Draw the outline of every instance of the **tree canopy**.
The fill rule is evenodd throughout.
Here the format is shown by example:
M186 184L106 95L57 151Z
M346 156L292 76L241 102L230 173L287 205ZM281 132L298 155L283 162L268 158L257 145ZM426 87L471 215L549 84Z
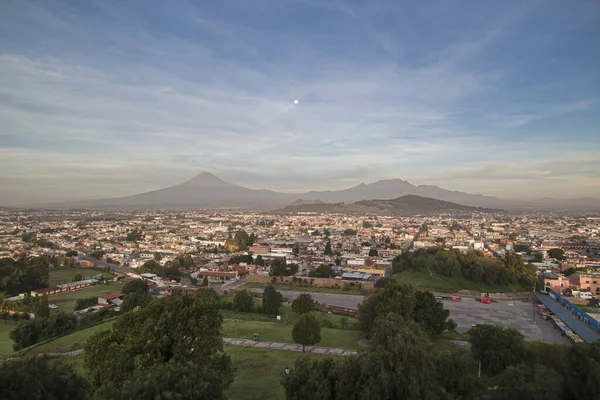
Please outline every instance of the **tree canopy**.
M319 322L315 317L307 313L301 315L294 325L292 331L292 337L295 343L301 344L303 352L305 351L305 346L310 346L319 343L321 339L321 330Z
M307 313L314 311L315 305L314 301L311 295L307 293L301 293L292 303L292 310L299 315Z
M222 333L221 329L222 317L219 312L216 296L211 290L199 290L196 296L180 293L176 293L153 302L146 308L127 313L120 317L114 325L112 331L101 332L91 337L86 343L84 363L92 384L101 393L113 393L117 390L127 393L146 393L143 385L160 376L159 372L169 372L170 376L162 376L161 383L154 384L158 391L173 392L181 385L189 399L204 399L206 393L211 393L211 398L219 399L224 397L224 391L232 381L232 371L230 358L223 352ZM193 371L189 379L185 373Z
M254 298L248 290L244 289L239 291L240 292L235 293L233 300L233 310L241 312L252 312L254 307Z
M282 305L283 297L280 292L279 293L271 283L264 289L262 299L263 312L270 315L277 315Z
M51 359L47 357L33 356L35 357L19 358L0 363L0 397L4 400L39 399L54 399L77 400L89 398L89 385L85 379L77 374L71 365L61 359Z

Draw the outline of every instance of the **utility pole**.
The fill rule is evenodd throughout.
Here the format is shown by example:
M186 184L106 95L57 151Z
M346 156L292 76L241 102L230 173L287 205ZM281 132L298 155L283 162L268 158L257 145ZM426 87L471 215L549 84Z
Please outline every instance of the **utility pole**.
M533 311L532 316L533 320L533 324L536 324L536 299L535 294L536 282L536 278L534 278L533 287L533 299L532 297Z

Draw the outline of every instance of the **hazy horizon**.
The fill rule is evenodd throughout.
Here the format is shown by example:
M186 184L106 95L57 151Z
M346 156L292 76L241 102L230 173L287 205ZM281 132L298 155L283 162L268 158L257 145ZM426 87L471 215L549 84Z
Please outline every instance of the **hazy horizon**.
M196 4L190 1L164 2L154 0L141 3L104 1L74 2L5 0L0 7L0 206L127 196L184 182L205 169L226 181L249 188L298 193L314 190L336 190L385 179L404 179L415 185L435 185L445 189L515 199L600 197L600 56L594 39L600 36L600 2L535 1L467 4L443 0L421 4L387 1L374 2L303 0L209 1Z

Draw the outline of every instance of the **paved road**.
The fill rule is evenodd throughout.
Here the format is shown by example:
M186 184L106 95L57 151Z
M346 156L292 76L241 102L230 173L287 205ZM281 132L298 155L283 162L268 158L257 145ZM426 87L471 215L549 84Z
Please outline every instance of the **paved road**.
M273 349L300 352L302 352L302 347L301 345L285 343L262 341L255 341L246 339L224 338L223 340L225 344L248 347ZM305 346L305 353L317 354L336 355L345 356L358 354L355 350L342 349L316 346Z
M359 304L364 300L364 296L356 295L348 295L328 293L295 291L290 291L282 290L281 293L291 302L301 294L306 293L310 294L314 300L323 304L354 309L357 309ZM249 290L256 292L261 292L265 289L259 288L249 288Z

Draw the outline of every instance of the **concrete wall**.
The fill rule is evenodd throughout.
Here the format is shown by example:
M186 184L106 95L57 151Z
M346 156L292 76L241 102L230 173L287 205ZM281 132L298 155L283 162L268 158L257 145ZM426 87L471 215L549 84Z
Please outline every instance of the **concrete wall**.
M349 281L344 281L326 278L312 278L302 277L302 282L298 285L310 285L310 281L313 280L313 287L342 288L346 285L349 287L356 287L359 282L357 282L351 286ZM265 275L248 274L246 277L247 282L261 283L266 284L271 283L273 277ZM281 283L293 285L298 283L293 282L293 277L284 277L282 282L280 277L277 277L277 283ZM360 282L363 289L368 290L374 290L374 282Z

